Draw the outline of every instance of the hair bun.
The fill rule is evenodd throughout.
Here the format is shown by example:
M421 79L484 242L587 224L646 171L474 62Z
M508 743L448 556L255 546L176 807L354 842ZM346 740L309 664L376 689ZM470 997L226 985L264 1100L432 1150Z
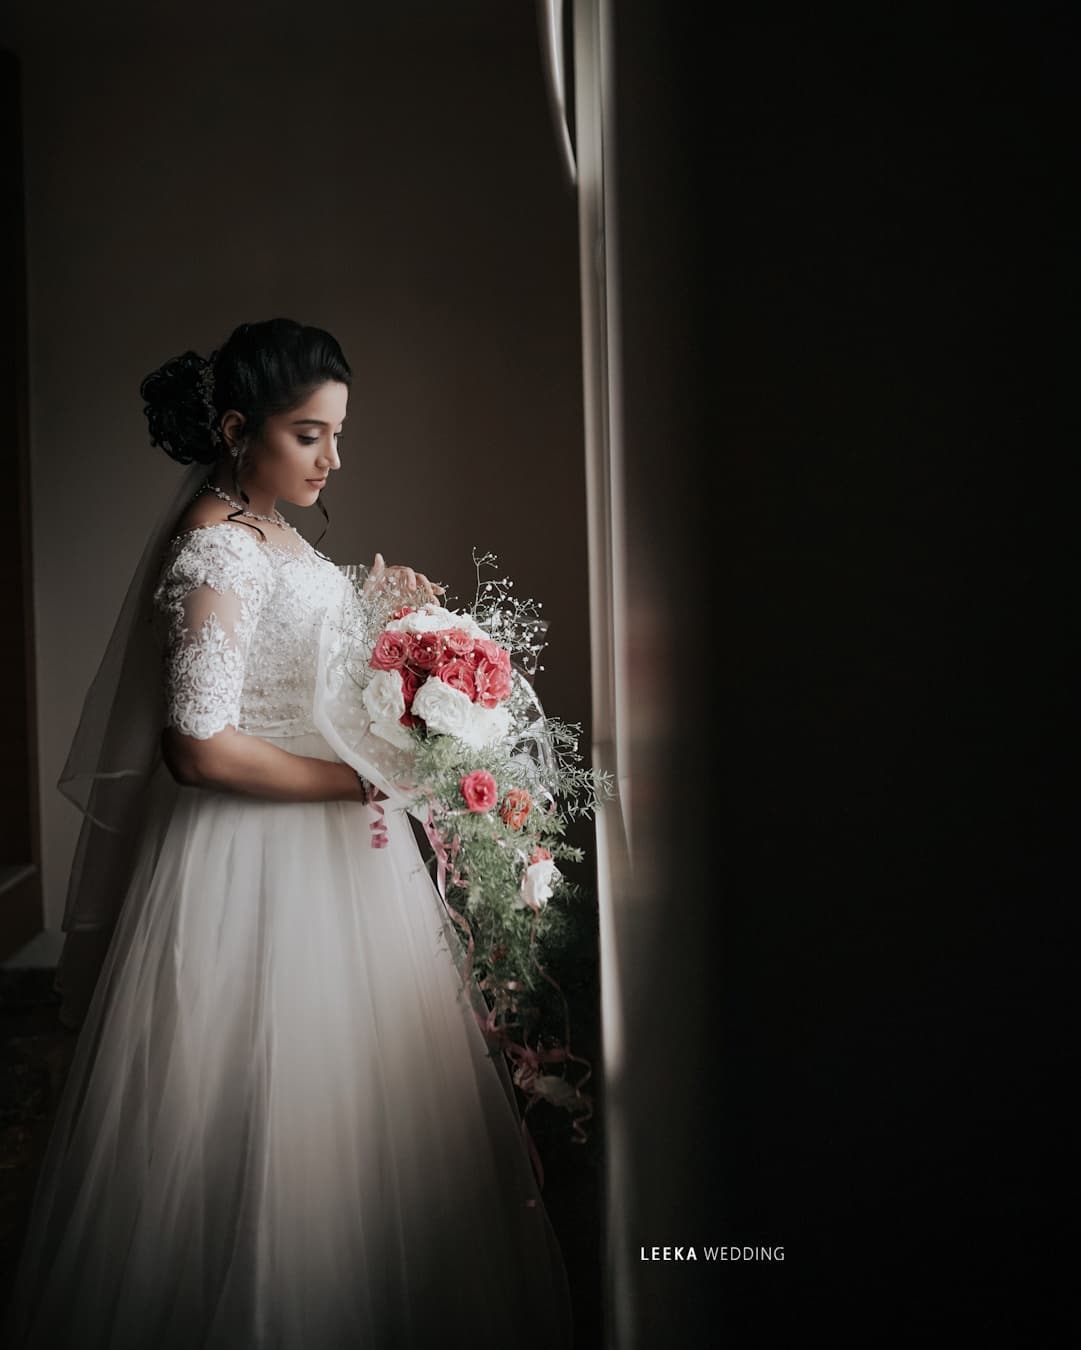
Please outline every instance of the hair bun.
M212 437L212 406L205 401L203 381L209 363L196 352L190 350L169 360L144 378L140 386L140 393L145 401L144 412L148 420L152 445L159 447L183 465L196 461L209 464L215 461L218 452Z

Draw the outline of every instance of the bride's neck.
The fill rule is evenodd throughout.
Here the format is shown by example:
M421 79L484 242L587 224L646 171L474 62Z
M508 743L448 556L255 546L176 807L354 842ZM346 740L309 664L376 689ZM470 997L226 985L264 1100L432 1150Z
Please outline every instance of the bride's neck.
M243 469L238 474L239 484L250 500L244 505L249 509L258 513L269 515L273 514L276 500L274 496L245 481ZM243 497L238 495L233 478L232 460L222 460L218 462L210 476L210 482L237 500L243 502Z

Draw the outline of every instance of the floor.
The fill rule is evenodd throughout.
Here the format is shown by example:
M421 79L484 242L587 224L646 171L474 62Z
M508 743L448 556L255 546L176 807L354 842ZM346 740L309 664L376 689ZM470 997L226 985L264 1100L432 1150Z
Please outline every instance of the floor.
M76 1035L59 1024L56 1014L60 999L51 989L53 970L48 968L4 968L0 970L0 1306L5 1306L39 1167L53 1114L74 1049Z

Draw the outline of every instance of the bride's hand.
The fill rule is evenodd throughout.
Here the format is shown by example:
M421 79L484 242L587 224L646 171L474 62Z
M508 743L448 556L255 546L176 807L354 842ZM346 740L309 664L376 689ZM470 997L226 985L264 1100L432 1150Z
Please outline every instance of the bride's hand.
M386 565L381 554L377 552L367 578L362 589L365 594L381 585L388 583L397 587L404 594L420 592L423 597L422 603L436 600L436 593L443 594L446 588L429 580L426 575L406 565Z

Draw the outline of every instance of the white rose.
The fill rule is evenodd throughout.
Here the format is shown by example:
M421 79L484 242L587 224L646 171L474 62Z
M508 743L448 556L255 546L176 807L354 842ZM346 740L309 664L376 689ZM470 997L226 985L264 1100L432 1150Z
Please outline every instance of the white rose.
M414 714L423 718L431 731L465 739L471 730L473 704L468 695L454 688L436 676L429 676L414 696L411 710Z
M553 859L541 859L527 867L520 892L515 899L515 906L521 908L530 907L538 910L551 898L556 883L562 876Z
M400 671L396 670L377 671L364 689L362 700L373 722L388 720L397 721L405 712L405 701Z
M538 1074L532 1080L532 1090L541 1097L559 1107L570 1107L581 1100L581 1096L576 1090L573 1083L560 1076L544 1074Z
M474 748L483 748L506 737L509 729L510 719L509 709L502 703L494 708L487 708L478 703L471 703L471 724L466 740Z
M430 602L398 619L389 621L385 626L389 631L402 631L414 633L436 631L458 626L460 616L443 606Z
M453 628L460 628L472 637L491 638L491 634L483 628L468 614L454 611L439 605L430 603L398 619L388 621L385 626L388 631L415 632L438 631Z

